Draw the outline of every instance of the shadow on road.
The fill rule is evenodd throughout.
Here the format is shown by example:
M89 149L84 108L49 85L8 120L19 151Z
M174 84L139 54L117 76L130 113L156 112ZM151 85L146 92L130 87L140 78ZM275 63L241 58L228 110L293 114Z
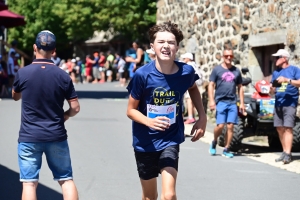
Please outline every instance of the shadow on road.
M84 98L99 99L103 99L107 98L112 99L127 99L128 97L128 92L124 91L76 91L77 94L79 98Z
M19 173L16 172L9 169L4 166L0 165L0 199L6 200L10 200L21 199L22 188L22 184L19 180ZM37 190L37 195L38 199L49 200L61 200L63 199L62 194L59 193L41 184L39 184Z

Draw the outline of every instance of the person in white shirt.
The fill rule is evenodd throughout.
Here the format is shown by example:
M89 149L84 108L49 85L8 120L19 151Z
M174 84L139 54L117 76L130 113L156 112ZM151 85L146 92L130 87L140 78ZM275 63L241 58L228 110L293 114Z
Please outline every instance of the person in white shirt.
M126 81L125 74L125 68L124 70L126 62L120 55L119 60L117 64L119 76L119 80L120 84L122 87L125 86Z
M199 67L197 65L194 61L194 58L192 53L191 53L188 52L182 55L181 56L182 60L183 58L183 62L187 64L192 66L197 74L198 74L199 78L196 82L197 86L198 86L202 85L203 79L202 75L199 71ZM195 118L194 117L194 112L195 108L191 100L190 96L188 92L186 92L185 95L185 97L187 101L187 105L188 119L183 123L187 124L191 124L196 122Z

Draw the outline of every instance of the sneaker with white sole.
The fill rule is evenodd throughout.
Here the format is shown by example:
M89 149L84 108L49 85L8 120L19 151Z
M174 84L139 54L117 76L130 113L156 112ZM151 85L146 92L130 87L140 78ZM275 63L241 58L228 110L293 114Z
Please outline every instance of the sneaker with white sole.
M229 158L233 158L235 156L227 150L224 150L222 154L222 156Z

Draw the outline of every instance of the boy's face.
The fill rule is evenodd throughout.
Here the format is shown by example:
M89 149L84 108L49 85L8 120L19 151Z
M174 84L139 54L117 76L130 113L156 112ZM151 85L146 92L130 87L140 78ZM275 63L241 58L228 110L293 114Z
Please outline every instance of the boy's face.
M178 45L176 41L175 35L173 33L165 31L166 32L157 32L156 37L153 44L152 42L150 45L153 49L157 57L157 59L162 60L170 60L174 61L175 59L176 53L178 50Z

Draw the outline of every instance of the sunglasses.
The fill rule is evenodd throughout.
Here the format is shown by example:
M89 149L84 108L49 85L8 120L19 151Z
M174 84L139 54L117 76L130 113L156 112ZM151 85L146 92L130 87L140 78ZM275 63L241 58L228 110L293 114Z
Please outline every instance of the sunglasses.
M223 55L223 57L228 58L228 57L233 58L235 56L231 55Z
M276 58L277 60L283 57L284 56L277 56Z

